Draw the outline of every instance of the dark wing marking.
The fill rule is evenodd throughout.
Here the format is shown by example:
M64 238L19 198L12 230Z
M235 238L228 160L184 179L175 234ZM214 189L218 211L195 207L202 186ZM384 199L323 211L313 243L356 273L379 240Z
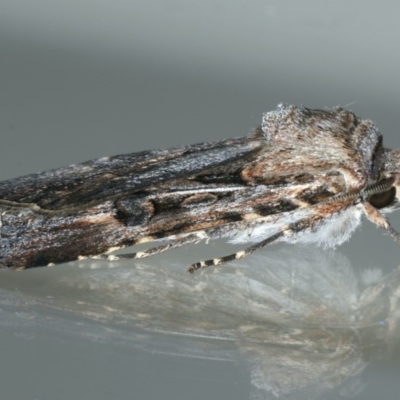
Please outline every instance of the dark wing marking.
M137 239L150 236L159 239L175 235L209 229L235 225L239 227L265 217L272 217L323 202L342 192L343 187L336 192L332 188L339 188L342 182L341 176L318 177L313 183L300 183L277 187L265 185L225 185L220 187L192 182L196 186L195 190L188 190L186 181L174 182L176 188L168 192L151 188L140 199L138 195L123 200L123 208L118 206L119 201L116 203L119 211L118 216L123 223L131 229Z

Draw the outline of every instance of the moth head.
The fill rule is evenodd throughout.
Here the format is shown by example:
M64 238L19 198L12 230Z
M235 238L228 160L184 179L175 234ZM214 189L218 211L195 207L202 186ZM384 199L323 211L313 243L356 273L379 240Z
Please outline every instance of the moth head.
M384 182L390 180L393 182L390 188L383 192L372 195L368 200L371 205L385 213L386 212L390 212L400 208L400 150L396 150L384 149L381 171L381 181Z

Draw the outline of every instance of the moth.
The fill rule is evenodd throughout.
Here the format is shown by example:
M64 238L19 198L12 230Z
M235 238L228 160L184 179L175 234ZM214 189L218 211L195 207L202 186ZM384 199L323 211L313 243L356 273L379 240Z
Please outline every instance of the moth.
M364 216L399 241L400 237L384 216L400 206L400 151L383 148L381 133L372 121L361 119L345 109L317 110L280 104L275 111L265 113L261 125L244 137L192 145L166 150L147 151L104 158L0 182L0 263L3 268L22 269L88 258L113 260L143 258L180 246L223 237L234 243L252 243L250 247L233 254L192 264L188 272L242 258L256 250L277 242L291 242L316 243L330 248L348 240ZM123 255L109 254L137 243L167 241L147 250Z

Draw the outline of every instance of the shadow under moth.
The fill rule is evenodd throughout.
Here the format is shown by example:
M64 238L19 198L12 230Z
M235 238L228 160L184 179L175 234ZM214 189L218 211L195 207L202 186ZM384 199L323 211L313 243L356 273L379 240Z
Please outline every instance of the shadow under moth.
M261 125L246 136L232 139L203 143L165 150L146 151L103 158L0 182L0 264L2 268L22 269L90 258L113 260L143 258L180 246L222 237L233 243L252 243L248 248L230 255L192 264L188 272L242 258L256 250L280 241L314 243L326 246L334 246L348 240L364 216L399 240L400 236L390 225L384 215L400 206L400 151L383 148L381 133L372 121L358 118L353 113L338 107L330 111L310 109L280 104L275 111L265 113ZM115 255L109 254L124 247L152 241L164 241L155 247L131 254Z

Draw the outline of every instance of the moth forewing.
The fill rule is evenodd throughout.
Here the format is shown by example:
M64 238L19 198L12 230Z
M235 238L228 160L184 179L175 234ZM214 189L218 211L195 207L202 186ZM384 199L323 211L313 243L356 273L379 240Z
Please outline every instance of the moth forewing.
M1 213L0 264L7 268L27 268L91 257L113 259L146 257L186 244L222 237L236 243L253 242L251 246L234 254L193 264L189 271L242 258L256 250L278 241L299 241L334 246L348 239L359 224L363 215L398 238L397 232L393 230L382 214L398 207L400 151L383 149L381 133L371 121L359 119L352 113L340 108L327 111L279 105L277 110L264 115L261 126L244 137L177 148L165 151L149 151L105 158L0 182L0 207ZM108 253L128 246L167 239L167 244L162 244L148 250L121 256Z

